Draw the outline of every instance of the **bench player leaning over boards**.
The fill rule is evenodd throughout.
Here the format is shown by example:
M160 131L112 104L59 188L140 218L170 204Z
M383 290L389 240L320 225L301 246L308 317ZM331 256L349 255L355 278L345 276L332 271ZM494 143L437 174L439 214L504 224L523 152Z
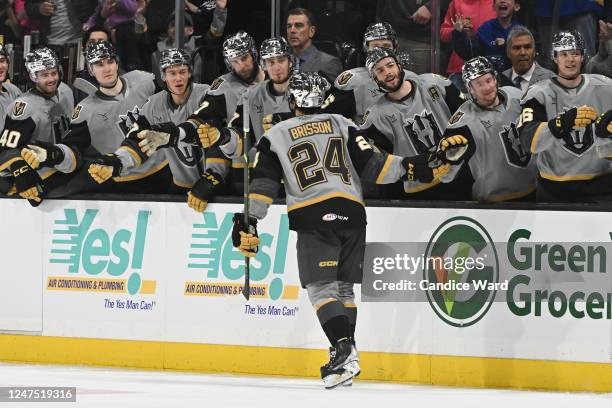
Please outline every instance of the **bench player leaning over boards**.
M448 138L464 137L470 141L470 148L463 158L462 166L466 166L472 181L472 199L477 201L496 202L513 200L530 201L535 200L535 180L536 174L535 157L522 147L516 126L521 112L520 100L522 93L520 89L510 86L498 87L497 74L492 64L484 57L477 57L463 63L462 78L469 93L470 101L466 101L452 116L443 135L443 142ZM452 172L442 179L443 184L452 178L451 173L456 174L458 169L455 165Z
M70 124L70 129L63 141L75 151L78 151L84 159L84 165L60 193L65 194L90 191L95 192L118 193L162 193L167 191L172 181L167 161L162 152L157 153L140 166L123 169L123 162L117 152L126 138L131 127L138 119L142 106L155 93L154 74L138 71L131 71L119 77L117 52L112 44L104 40L88 45L86 52L86 61L88 68L99 84L97 91L86 98L75 107Z
M248 88L256 85L265 79L265 75L258 63L258 54L253 37L243 31L230 36L224 41L222 50L226 66L230 72L221 76L215 80L200 103L199 107L192 113L186 121L177 125L166 123L162 125L152 125L150 130L168 135L161 139L146 131L141 134L147 141L149 151L182 143L194 144L199 147L206 147L210 138L219 138L219 129L225 127L231 119L243 95ZM212 195L220 191L227 182L232 162L220 152L212 150L206 151L206 172L202 178L202 183L198 182L189 195L188 205L198 211L203 211ZM204 146L200 140L204 140Z
M62 76L59 58L50 48L40 48L26 55L25 64L30 79L34 84L33 88L17 98L9 109L0 139L0 175L8 179L9 194L15 193L28 200L31 205L38 206L50 190L66 181L68 173L74 170L74 154L67 146L60 144L63 135L68 126L70 112L73 108L73 98L71 89L60 80ZM41 160L34 160L39 154Z
M374 104L385 92L370 74L367 67L363 66L344 71L338 76L334 82L324 108L325 112L341 114L348 118L354 119L356 123L361 123L364 115L368 108ZM363 36L363 51L366 55L376 47L386 48L396 52L398 42L396 32L390 24L383 22L379 22L368 25ZM406 71L406 76L416 76L414 72Z
M242 214L234 214L233 244L246 256L255 256L258 246L257 221L263 219L276 196L282 179L285 185L290 229L297 231L297 252L300 283L305 287L323 330L331 344L330 361L320 369L325 388L332 388L350 381L360 372L359 360L354 340L357 314L353 289L354 283L361 283L363 275L362 267L365 245L366 216L362 194L360 180L366 179L380 183L389 183L404 178L429 182L448 171L450 166L437 160L438 154L403 158L375 150L359 132L352 121L340 115L321 113L328 82L317 73L297 73L292 76L289 84L290 106L296 117L280 122L263 135L258 144L248 195L250 209L248 226Z
M413 77L407 77L394 51L383 48L376 48L368 54L366 64L371 75L385 93L366 113L361 127L365 132L369 141L386 152L402 156L424 154L434 151L440 140L452 113L464 102L464 98L453 84L446 78L432 74L424 74ZM469 187L464 184L465 174L461 172L453 183L441 185L439 178L427 183L415 180L394 185L395 189L387 194L394 198L429 199L470 199Z
M609 198L612 192L612 163L598 156L596 146L594 123L598 115L611 109L612 105L612 79L599 75L581 73L585 60L585 44L579 32L562 31L553 35L552 56L557 68L557 76L540 82L530 87L522 99L522 112L518 127L524 148L537 155L537 201L550 202L589 202Z
M7 114L15 99L22 94L21 90L10 82L9 77L9 71L10 63L8 51L4 45L0 44L0 129L4 129L4 123L6 115Z
M209 88L207 84L198 84L192 82L193 67L190 55L181 49L169 48L161 52L159 61L160 77L164 85L164 89L150 97L141 109L137 122L130 130L126 139L116 153L121 160L124 170L143 165L157 151L144 139L144 132L158 144L167 144L169 140L169 134L152 130L140 130L149 129L152 125L161 127L170 126L181 123L198 107L200 102ZM173 181L169 193L191 195L205 179L205 159L203 150L197 146L177 141L175 145L166 149L162 149L160 153L164 155L169 164Z

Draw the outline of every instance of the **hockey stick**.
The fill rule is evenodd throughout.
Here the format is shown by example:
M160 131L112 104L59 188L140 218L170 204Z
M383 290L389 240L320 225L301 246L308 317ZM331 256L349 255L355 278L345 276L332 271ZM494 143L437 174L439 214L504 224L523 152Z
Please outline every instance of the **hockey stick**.
M249 155L250 145L249 132L250 128L249 107L249 100L245 97L243 105L243 135L244 139L243 144L243 156L245 164L243 175L244 210L244 222L247 227L249 226ZM245 255L245 268L244 283L242 293L246 300L249 300L250 296L250 258Z

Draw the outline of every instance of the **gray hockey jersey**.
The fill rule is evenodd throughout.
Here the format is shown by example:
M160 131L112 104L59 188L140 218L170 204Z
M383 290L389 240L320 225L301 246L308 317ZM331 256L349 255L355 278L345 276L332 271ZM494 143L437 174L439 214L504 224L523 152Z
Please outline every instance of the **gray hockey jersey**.
M21 90L16 86L8 82L4 82L1 86L0 91L0 128L4 129L5 117L9 112L9 108L11 107L13 102L16 98L22 94Z
M360 126L366 133L369 139L378 147L392 154L402 156L414 156L418 154L425 154L435 149L445 129L452 112L463 103L458 92L448 79L434 74L424 74L409 79L413 86L411 93L401 101L394 101L385 96L379 98L377 102L369 108L364 117L364 123ZM413 193L425 190L439 184L439 179L431 183L423 183L416 181L405 181L404 186L405 193Z
M473 102L465 102L452 116L444 133L445 137L453 135L464 135L472 145L468 151L468 155L462 165L468 165L474 181L472 188L472 196L473 200L495 202L517 199L526 196L535 190L535 182L536 172L535 157L526 149L522 147L516 126L521 112L520 100L522 93L520 89L513 87L501 87L499 91L501 103L496 107L488 109L482 108Z
M250 183L250 214L259 219L265 217L268 207L276 197L281 179L284 181L290 229L297 230L362 228L366 223L360 177L380 184L394 182L406 174L402 164L402 158L385 153L375 152L373 148L357 130L353 122L339 115L331 114L317 114L290 118L272 127L259 141Z
M153 74L140 71L132 71L121 76L120 79L124 85L120 94L116 96L107 96L99 91L87 97L76 106L72 115L69 132L63 142L81 151L85 157L94 157L99 154L105 155L116 152L125 138L129 130L136 121L142 107L155 90L154 78ZM158 171L168 165L163 152L158 151L139 167L126 167L119 177L114 178L115 181L129 181L143 178Z
M572 131L573 144L568 145L566 141L553 137L546 123L565 111L577 106L588 105L603 113L612 107L612 79L600 75L582 74L584 79L581 85L574 89L567 89L560 85L554 78L539 82L528 89L522 100L522 111L519 129L522 141L532 154L537 154L537 165L539 176L552 182L565 182L590 180L612 171L612 163L598 156L596 146L594 125Z
M179 124L185 121L193 111L197 109L209 86L205 84L192 84L191 92L185 104L176 106L167 90L160 91L149 98L140 111L140 115L145 117L150 124L157 124L167 122ZM161 149L170 167L173 177L173 181L178 187L189 188L201 177L205 167L203 150L198 147L179 141L176 147ZM123 150L119 150L116 155L126 159L130 166L134 166L136 162L133 156Z
M370 75L366 67L358 67L343 72L338 76L334 82L331 94L327 100L329 108L324 109L328 112L341 114L354 119L356 123L361 123L364 115L368 108L378 101L384 94L380 89L378 85ZM405 70L405 79L417 77L415 73Z
M19 96L12 105L6 117L4 129L0 138L0 170L4 170L13 162L21 158L21 149L27 145L37 141L58 144L61 140L68 127L70 114L74 106L74 101L71 89L62 82L59 86L56 95L50 97L42 94L34 88ZM53 168L43 168L38 171L41 178L45 179L57 171L68 172L74 169L66 160ZM66 153L71 153L67 146L58 145Z
M250 85L240 80L237 76L230 72L219 77L212 83L210 88L206 94L199 107L190 117L202 121L210 121L220 128L225 126L229 123L237 109L238 105ZM231 167L231 160L219 149L210 149L206 157L206 168L210 169L223 177L226 177Z

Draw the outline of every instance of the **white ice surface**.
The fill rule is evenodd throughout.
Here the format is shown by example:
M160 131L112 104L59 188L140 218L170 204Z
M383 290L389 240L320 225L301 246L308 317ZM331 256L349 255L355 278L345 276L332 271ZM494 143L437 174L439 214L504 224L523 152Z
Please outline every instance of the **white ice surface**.
M153 371L65 366L35 365L0 363L0 386L65 386L77 387L77 403L50 403L49 407L82 407L129 408L133 407L166 408L216 407L225 408L277 408L351 408L356 407L379 408L397 407L432 408L442 407L463 408L524 408L537 407L574 408L578 407L599 408L612 408L612 394L562 393L485 389L473 389L371 382L357 380L352 387L325 391L318 380L295 378L201 374L167 371ZM8 408L41 406L33 403L0 403Z

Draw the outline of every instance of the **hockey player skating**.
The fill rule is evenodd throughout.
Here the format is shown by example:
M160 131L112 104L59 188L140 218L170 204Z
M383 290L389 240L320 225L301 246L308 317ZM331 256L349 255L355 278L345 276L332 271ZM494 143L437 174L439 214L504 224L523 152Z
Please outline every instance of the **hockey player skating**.
M73 154L67 146L59 144L64 133L68 126L68 118L73 108L73 98L71 89L60 80L62 76L59 59L53 51L48 48L40 48L26 55L25 65L34 87L14 101L6 118L5 125L0 138L0 169L2 176L10 178L13 187L9 193L16 193L30 202L34 206L39 205L48 191L65 181L67 173L73 170L72 164Z
M377 152L359 132L352 121L340 115L321 113L320 108L323 104L329 83L316 73L299 73L293 75L289 84L289 103L296 116L272 127L259 141L249 189L249 222L246 226L244 214L234 214L233 244L246 256L255 256L259 245L257 222L266 216L268 208L276 197L281 181L285 184L290 229L297 231L297 252L300 281L307 292L322 327L331 344L330 361L320 369L325 388L332 388L348 382L360 372L359 361L354 341L357 311L354 300L353 285L362 281L361 264L364 256L366 216L361 190L360 178L388 184L402 178L430 182L448 170L449 164L437 166L424 155L406 158Z
M469 171L472 181L471 192L473 200L492 202L525 199L535 191L535 178L536 174L535 157L522 147L516 126L521 113L520 100L522 93L517 87L506 87L498 88L496 72L491 63L484 57L477 57L466 62L462 69L462 77L471 100L463 104L452 116L443 136L443 140L450 137L462 137L471 141L471 147L465 155L463 164ZM442 181L447 181L445 176Z
M522 100L522 112L518 127L524 148L537 155L538 176L537 181L537 200L546 202L571 201L587 202L610 195L612 191L612 164L607 160L598 157L595 145L594 124L599 112L609 111L612 105L612 80L604 76L591 74L581 74L585 61L585 45L580 32L560 31L553 36L552 56L557 68L557 76L540 82L530 87Z
M142 140L145 132L151 138L163 139L165 144L169 135L163 132L148 130L141 130L139 125L143 124L143 129L147 129L154 125L160 128L171 126L184 122L192 112L196 110L209 87L204 84L197 84L192 82L193 69L190 56L183 49L169 48L161 52L159 61L160 73L165 89L151 96L140 111L137 123L131 128L127 138L116 154L121 157L124 170L141 165L147 161L149 157L155 155L155 150L150 150L147 142ZM172 192L177 193L188 194L191 189L197 191L207 187L200 184L206 184L204 156L203 151L200 147L178 141L175 145L166 149L162 149L160 153L164 155L169 164L173 180Z
M258 63L258 54L253 37L242 31L226 38L223 44L223 54L226 65L230 72L216 79L210 87L200 105L186 121L176 126L159 126L155 125L151 126L151 130L168 134L164 139L147 132L142 133L143 141L142 146L147 146L148 151L154 151L160 148L176 146L179 141L194 144L200 147L206 147L212 144L211 141L217 141L220 135L220 129L226 126L231 119L245 91L251 86L255 85L263 80L265 76ZM221 152L216 152L212 149L206 155L206 165L207 173L204 177L207 189L192 189L188 199L188 206L199 212L204 211L211 196L225 184L231 167L231 161Z
M432 74L426 74L407 78L405 72L402 68L395 53L391 50L383 48L376 48L368 54L366 63L369 73L386 94L366 111L362 127L368 138L379 148L393 154L407 156L430 153L434 151L441 138L451 114L464 102L457 88L446 78ZM404 192L391 192L392 197L407 197L417 199L445 198L450 199L464 198L460 192L466 188L461 187L463 176L453 182L439 187L440 179L435 179L428 183L416 180L406 181L400 187Z
M132 71L120 76L116 50L112 44L105 40L88 45L86 52L86 60L88 68L99 84L98 91L88 96L75 107L70 124L70 130L63 141L83 156L85 163L62 192L65 194L89 191L115 193L153 193L166 192L170 184L170 173L163 153L157 153L139 166L135 167L126 166L124 171L124 161L133 157L122 145L134 123L138 120L140 110L149 97L155 93L154 75L140 71Z

